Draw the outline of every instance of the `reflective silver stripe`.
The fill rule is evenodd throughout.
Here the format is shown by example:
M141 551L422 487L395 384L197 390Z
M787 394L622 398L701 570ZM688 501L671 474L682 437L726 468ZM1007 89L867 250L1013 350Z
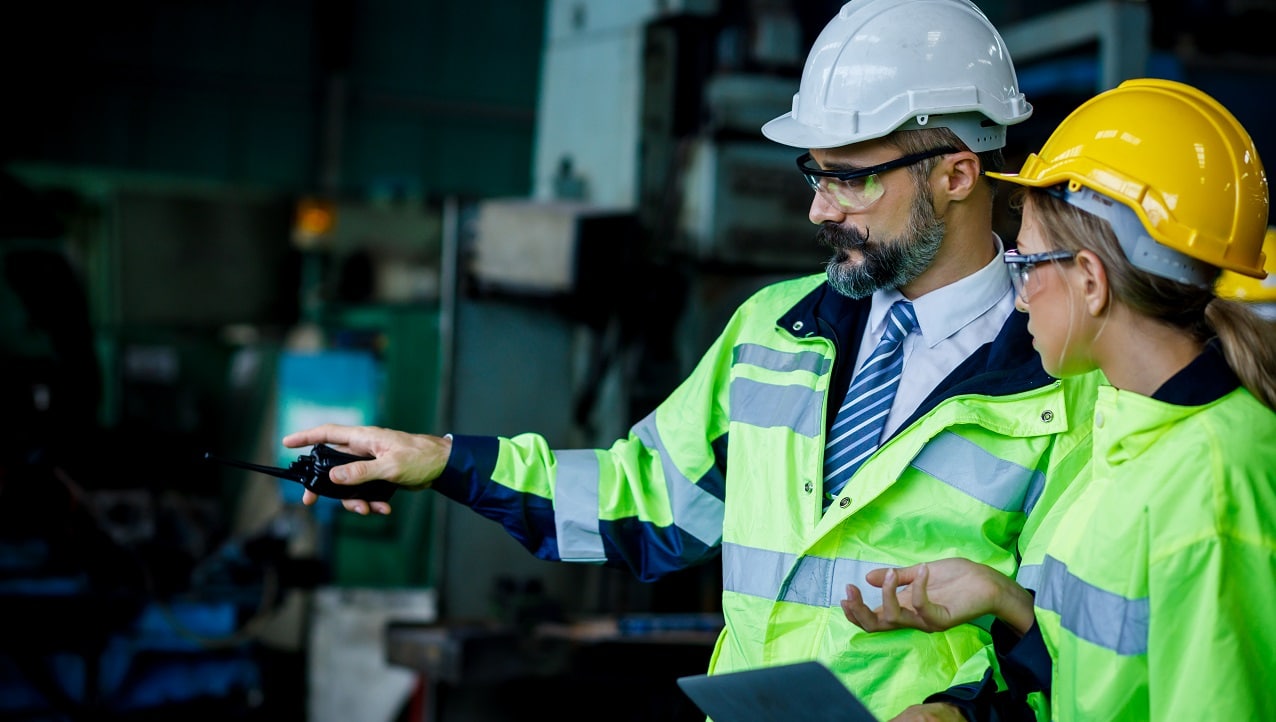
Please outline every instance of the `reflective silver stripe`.
M745 364L781 372L804 371L819 375L827 373L831 363L829 359L817 352L803 352L795 353L783 352L756 344L741 344L733 348L733 364Z
M807 556L799 560L782 594L782 600L820 607L837 606L845 596L846 585L853 583L860 589L866 605L872 608L881 605L881 590L865 582L865 576L871 569L892 566L888 564L843 558L831 559Z
M823 425L823 395L810 388L798 385L780 386L737 377L730 384L730 407L731 421L764 428L787 427L795 433L813 438L822 433Z
M599 512L598 493L600 469L596 450L555 450L556 464L556 475L554 495L555 523L559 556L562 561L597 563L606 561L598 521Z
M1004 511L1029 511L1040 496L1044 483L1044 474L993 455L978 445L953 432L945 431L930 440L912 462L912 466L988 505Z
M1015 575L1015 578L1018 584L1026 589L1035 591L1039 589L1043 575L1042 565L1038 564L1020 566Z
M866 583L864 577L869 570L889 565L884 563L841 558L836 559L808 556L799 559L791 554L727 543L723 545L723 584L726 591L823 608L835 606L844 598L846 584L855 583L860 589L868 606L875 607L881 604L881 590Z
M792 566L796 555L729 543L724 543L722 547L723 579L724 590L769 599L776 599L782 580Z
M1036 606L1059 614L1062 627L1083 639L1122 655L1142 655L1148 652L1148 633L1150 617L1150 603L1148 598L1129 599L1090 584L1071 573L1065 564L1047 555L1043 563L1042 581L1036 597Z
M555 484L555 524L560 560L596 563L606 560L599 528L599 495L600 473L597 450L555 450L557 469ZM661 460L673 522L676 527L708 546L720 544L724 515L724 503L692 482L674 464L666 447L660 439L653 412L633 427L633 433Z
M634 426L632 430L645 446L660 457L674 525L708 546L716 546L721 542L725 506L724 502L698 486L682 473L673 462L667 447L660 438L654 411Z

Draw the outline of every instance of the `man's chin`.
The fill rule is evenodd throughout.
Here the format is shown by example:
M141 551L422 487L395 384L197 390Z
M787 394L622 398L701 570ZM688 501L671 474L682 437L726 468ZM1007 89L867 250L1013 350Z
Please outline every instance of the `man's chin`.
M829 268L828 280L831 287L840 294L853 299L859 299L871 295L875 289L875 284L867 283L865 278L853 278L853 274L839 273L837 268Z

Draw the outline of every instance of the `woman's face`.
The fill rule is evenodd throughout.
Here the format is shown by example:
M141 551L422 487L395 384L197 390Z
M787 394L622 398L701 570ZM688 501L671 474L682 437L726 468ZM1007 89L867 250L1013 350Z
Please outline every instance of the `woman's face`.
M1089 354L1090 343L1087 334L1091 324L1084 300L1074 282L1075 260L1065 259L1034 264L1027 270L1023 285L1023 293L1016 298L1016 308L1029 314L1028 330L1033 337L1033 345L1041 357L1044 369L1051 375L1057 378L1084 373L1095 368ZM1038 211L1030 201L1025 205L1023 218L1018 237L1018 253L1023 256L1045 253L1054 250L1047 242Z

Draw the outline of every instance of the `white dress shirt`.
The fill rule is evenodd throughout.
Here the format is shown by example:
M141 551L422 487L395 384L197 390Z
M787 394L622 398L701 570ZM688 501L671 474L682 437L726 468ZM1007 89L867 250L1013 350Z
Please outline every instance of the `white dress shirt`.
M908 335L903 342L904 359L901 379L884 431L884 438L892 434L920 405L932 389L979 347L995 339L1014 308L1014 293L1002 259L1003 247L1001 239L994 234L997 248L992 261L972 275L912 300L920 329ZM872 353L885 331L887 314L892 304L905 298L897 289L874 292L868 320L856 361L856 369Z

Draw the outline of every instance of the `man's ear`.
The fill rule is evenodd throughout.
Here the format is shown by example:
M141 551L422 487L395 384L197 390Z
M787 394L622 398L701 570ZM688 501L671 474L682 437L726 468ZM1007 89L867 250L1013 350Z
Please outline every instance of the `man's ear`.
M976 189L982 180L981 173L981 164L976 154L970 151L961 151L945 156L937 169L942 172L941 183L941 188L950 200L964 200Z
M1099 257L1091 251L1087 250L1077 251L1074 261L1077 271L1074 278L1084 299L1087 311L1092 317L1097 317L1103 314L1107 309L1110 298L1106 269Z

